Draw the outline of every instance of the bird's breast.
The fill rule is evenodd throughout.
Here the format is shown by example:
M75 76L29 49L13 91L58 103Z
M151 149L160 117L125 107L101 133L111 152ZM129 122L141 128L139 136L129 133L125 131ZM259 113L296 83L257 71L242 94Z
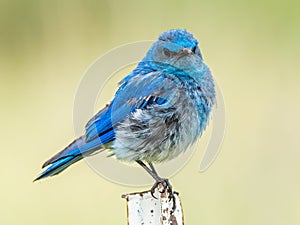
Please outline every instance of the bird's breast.
M183 85L176 90L176 94L170 99L168 99L168 104L166 108L164 105L153 105L144 109L138 109L118 125L116 129L116 138L113 144L113 151L116 157L119 159L127 161L146 160L153 162L160 162L172 159L182 153L200 137L206 123L207 116L200 115L206 112L203 106L206 102L201 103L201 97L196 87L189 90L187 90Z

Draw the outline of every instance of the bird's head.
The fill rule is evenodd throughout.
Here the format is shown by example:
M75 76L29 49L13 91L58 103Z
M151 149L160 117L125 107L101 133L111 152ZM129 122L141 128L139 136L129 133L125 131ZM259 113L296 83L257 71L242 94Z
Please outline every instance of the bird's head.
M198 41L194 38L192 34L187 31L183 29L173 29L175 30L170 30L163 33L159 36L157 41L151 47L143 61L148 61L152 68L156 70L160 70L165 72L176 73L185 73L197 69L201 68L202 62L202 56L200 50L198 46Z

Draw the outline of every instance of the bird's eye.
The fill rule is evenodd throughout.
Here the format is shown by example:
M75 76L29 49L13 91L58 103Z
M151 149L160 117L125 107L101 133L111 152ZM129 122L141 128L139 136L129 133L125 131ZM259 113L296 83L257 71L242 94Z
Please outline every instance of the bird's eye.
M195 46L192 48L192 51L195 55L197 47L198 46Z
M166 48L163 48L163 52L165 56L170 57L171 56L171 52Z

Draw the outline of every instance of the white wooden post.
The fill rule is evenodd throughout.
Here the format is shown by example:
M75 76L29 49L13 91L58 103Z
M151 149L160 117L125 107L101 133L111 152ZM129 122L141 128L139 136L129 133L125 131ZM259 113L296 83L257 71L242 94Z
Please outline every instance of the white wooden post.
M169 199L169 195L167 191L164 193L160 193L157 188L154 194L155 198L151 195L151 191L126 194L121 196L127 200L127 215L128 225L184 225L183 213L181 203L177 193L174 193L176 204L176 208L174 212L172 210L173 205L173 201Z

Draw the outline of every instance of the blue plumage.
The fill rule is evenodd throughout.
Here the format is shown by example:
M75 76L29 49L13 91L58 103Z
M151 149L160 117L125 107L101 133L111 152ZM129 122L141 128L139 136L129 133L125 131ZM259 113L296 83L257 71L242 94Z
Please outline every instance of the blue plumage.
M48 167L35 179L37 180L60 173L69 166L86 156L94 154L107 148L111 149L116 158L125 161L136 161L142 165L142 161L150 163L160 162L174 158L184 151L199 138L205 129L210 115L211 109L215 103L215 97L214 82L208 67L204 64L197 41L190 32L180 29L168 31L160 35L158 39L151 47L144 58L133 71L122 80L113 100L86 124L86 133L60 152L44 163L43 168Z

